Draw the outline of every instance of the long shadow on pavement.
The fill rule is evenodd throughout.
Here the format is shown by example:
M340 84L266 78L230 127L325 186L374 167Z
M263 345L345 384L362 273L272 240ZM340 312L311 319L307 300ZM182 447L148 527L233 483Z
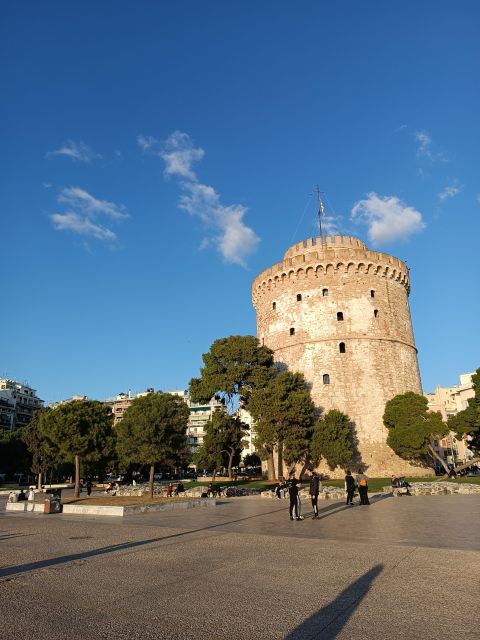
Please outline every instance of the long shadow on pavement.
M62 556L0 569L0 578L36 570L52 566L80 560L91 557L99 556L114 552L143 546L157 542L181 537L196 533L213 529L255 518L261 517L283 510L281 509L274 509L276 510L241 518L208 526L159 537L144 540L121 543L79 553Z
M267 512L220 523L165 536L162 536L145 540L131 542L121 543L87 551L38 561L15 566L7 567L0 569L0 578L15 575L65 563L72 562L119 551L140 547L157 542L182 537L196 533L206 531L256 518L261 517L284 510L284 507ZM319 517L324 518L344 510L346 506L339 508L338 505L333 505L321 510L325 514ZM336 509L331 513L324 512Z
M337 636L368 592L373 581L383 571L383 564L378 564L343 590L332 602L323 607L286 636L285 640L313 640L317 639L326 640L333 640Z

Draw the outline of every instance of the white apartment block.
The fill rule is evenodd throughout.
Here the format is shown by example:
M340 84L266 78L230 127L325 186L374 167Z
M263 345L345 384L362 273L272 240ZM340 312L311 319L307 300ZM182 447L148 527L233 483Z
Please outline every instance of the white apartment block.
M42 408L44 401L37 396L36 390L23 383L5 378L0 379L0 425L10 430L14 430L28 425L37 409Z
M443 387L437 386L435 392L425 394L428 401L428 410L433 411L440 412L444 421L447 421L448 417L456 414L468 407L468 400L475 395L473 388L472 377L475 373L465 373L460 375L460 384L449 387ZM449 464L457 465L466 462L472 455L466 443L462 440L457 440L454 433L450 432L447 436L439 441L434 441L434 445L437 451L445 460Z

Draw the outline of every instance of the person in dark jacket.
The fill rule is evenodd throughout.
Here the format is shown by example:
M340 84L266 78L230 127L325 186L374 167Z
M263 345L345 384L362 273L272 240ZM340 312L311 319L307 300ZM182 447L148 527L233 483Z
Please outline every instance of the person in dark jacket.
M311 473L309 493L314 514L312 519L318 519L318 497L321 487L320 477L316 472L312 470Z
M303 516L301 516L301 505L299 495L299 481L292 475L287 482L287 486L289 494L290 503L289 508L290 520L303 520ZM295 517L293 515L295 512Z
M353 498L355 490L355 481L352 475L350 470L347 470L345 478L345 489L347 494L346 505L353 506Z

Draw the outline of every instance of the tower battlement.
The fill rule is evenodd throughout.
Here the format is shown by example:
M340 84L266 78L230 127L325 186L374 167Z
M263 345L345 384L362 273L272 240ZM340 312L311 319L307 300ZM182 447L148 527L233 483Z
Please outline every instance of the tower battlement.
M321 237L307 239L290 247L285 253L283 261L275 264L261 272L255 279L252 288L253 303L255 307L257 299L265 290L286 280L290 281L308 279L316 279L328 276L341 276L357 274L363 274L372 278L388 278L401 283L409 295L410 289L409 270L405 263L395 257L385 253L369 250L363 241L354 237L337 235L327 237L322 241Z

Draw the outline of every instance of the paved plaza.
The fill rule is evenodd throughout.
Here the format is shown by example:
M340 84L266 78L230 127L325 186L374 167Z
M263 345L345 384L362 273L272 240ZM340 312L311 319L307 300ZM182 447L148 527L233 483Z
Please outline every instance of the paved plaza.
M0 560L1 636L3 640L170 639L213 640L234 639L317 639L400 640L453 636L465 639L480 638L480 496L446 496L405 498L379 497L370 506L349 508L337 503L321 503L320 520L289 521L286 501L250 497L225 500L216 507L156 513L117 518L6 513L0 504Z

